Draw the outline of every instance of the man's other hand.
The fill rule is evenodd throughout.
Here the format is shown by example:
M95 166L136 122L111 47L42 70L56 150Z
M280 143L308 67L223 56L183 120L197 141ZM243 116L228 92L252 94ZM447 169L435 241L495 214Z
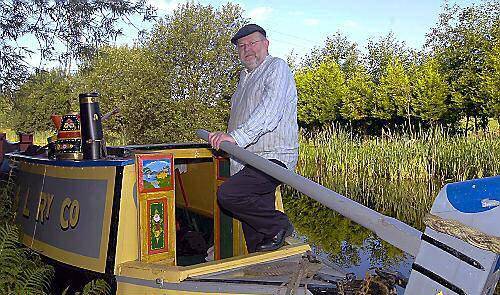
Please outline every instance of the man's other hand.
M208 138L210 143L212 147L218 150L220 150L219 149L221 142L226 141L230 142L235 144L236 142L232 136L226 133L222 132L210 132Z

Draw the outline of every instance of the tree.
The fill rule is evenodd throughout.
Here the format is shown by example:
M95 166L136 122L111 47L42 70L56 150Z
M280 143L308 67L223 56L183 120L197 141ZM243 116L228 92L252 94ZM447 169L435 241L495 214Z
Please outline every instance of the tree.
M241 15L241 8L236 5L228 4L217 10L212 7L191 3L185 3L175 10L172 16L160 21L150 34L145 36L143 43L128 47L101 46L96 54L90 59L83 61L75 75L65 75L63 70L34 75L31 79L15 92L13 103L15 128L21 131L45 130L51 126L49 115L54 112L64 114L70 111L78 111L78 93L98 92L101 112L105 113L118 107L121 112L103 123L107 139L119 144L132 143L151 143L189 141L197 139L194 130L201 128L212 130L221 130L225 128L229 110L229 98L236 85L238 73L240 66L235 49L230 42L230 38L245 21Z
M46 1L26 0L3 0L0 9L0 93L15 90L30 74L31 68L27 60L35 51L23 45L22 39L34 39L38 45L37 50L41 57L41 61L56 60L60 62L67 73L73 61L88 59L95 55L97 48L115 38L122 33L117 23L121 21L130 23L128 17L135 14L143 15L144 20L151 20L154 15L154 9L146 4L146 0L131 1L125 0L51 0ZM59 48L64 48L62 53Z
M238 5L230 4L223 5L219 9L194 3L185 3L176 9L173 14L163 21L156 27L146 45L158 66L158 70L164 75L166 83L160 87L164 90L164 98L168 100L168 112L162 112L157 114L156 118L176 136L176 140L192 140L197 138L193 131L199 128L211 130L221 130L225 128L228 119L229 99L236 86L239 71L241 67L235 48L230 41L231 37L246 21L242 16L242 10ZM160 131L157 127L151 130Z
M234 47L229 40L234 32L244 24L241 8L237 5L227 4L216 11L213 7L192 3L183 4L169 17L158 25L152 34L147 46L153 53L159 64L161 70L167 74L173 86L170 90L170 97L175 100L190 98L200 99L211 105L215 106L217 101L231 94L234 89L236 78L241 67Z
M485 69L481 78L482 81L481 84L482 91L486 96L492 98L489 101L488 108L493 116L500 122L500 20L497 21L492 30L492 45L490 50L486 53L485 62Z
M364 58L366 68L375 83L379 83L382 75L387 71L386 69L393 60L394 58L398 58L406 70L408 69L411 59L412 52L407 48L404 42L399 42L391 31L389 34L376 41L370 39L366 47L367 53Z
M96 90L101 93L104 111L120 106L121 113L106 124L116 133L120 133L127 143L152 143L186 141L191 141L197 138L194 130L201 128L211 130L222 130L226 127L229 105L229 98L236 86L237 76L240 66L234 46L230 42L230 38L244 22L240 6L228 4L216 10L212 7L193 3L185 3L177 8L172 15L159 23L141 45L136 47L103 48L99 56L87 65L81 75L80 91Z
M67 76L61 69L56 69L49 71L40 71L32 75L27 82L25 82L15 94L10 115L10 119L11 127L17 131L31 133L37 131L45 131L52 130L53 126L49 116L52 114L66 114L75 109L75 103L71 98L73 93L72 91L71 78Z
M412 76L412 91L414 99L412 104L416 116L433 126L440 122L451 121L455 121L456 117L449 113L452 109L450 98L450 90L443 74L440 73L439 68L439 64L437 60L433 58L428 58L423 64L417 67Z
M300 124L307 126L321 126L328 123L334 122L341 118L340 111L341 103L346 93L347 89L345 83L345 76L340 67L334 60L326 59L312 68L303 68L298 70L295 76L296 84L298 95L298 120Z
M156 100L165 96L162 85L168 84L152 56L151 52L144 48L139 46L130 47L126 46L116 47L106 46L100 48L99 55L83 65L75 76L75 86L72 97L76 101L79 93L98 92L101 112L106 113L116 108L120 108L120 114L111 117L103 123L106 137L110 140L117 139L123 144L129 141L134 141L134 137L139 135L131 129L142 130L144 122L147 122L147 112L141 113L142 119L135 121L131 121L130 117L136 117L137 110L133 109L135 105L148 105L153 109L162 109L162 103L155 107L149 104L150 100Z
M485 63L486 53L492 49L491 35L493 24L498 20L500 13L500 4L496 1L484 1L478 5L474 4L468 7L462 8L457 5L450 6L446 2L443 11L440 15L438 24L427 36L427 47L433 51L440 64L441 70L446 76L451 87L452 95L454 101L462 115L466 117L466 128L467 130L470 118L474 118L474 129L476 130L480 127L486 128L489 115L488 103L493 97L488 97L481 90L481 78L485 69Z
M371 116L371 112L374 106L374 97L375 85L366 71L361 65L352 73L352 76L346 81L347 89L347 93L344 97L341 110L342 117L350 122L357 121L364 121L364 124Z
M10 100L6 97L5 96L0 94L0 105L2 106L0 109L0 128L7 128L9 125L9 116L8 116L12 109L11 100Z
M411 118L413 114L410 81L409 77L405 70L401 61L398 57L392 57L389 60L384 72L380 78L380 82L376 90L376 97L375 108L373 112L374 116L380 119L393 121L399 124L400 118L405 117L409 128L411 128Z
M356 43L349 40L347 36L343 35L340 31L326 38L324 48L313 50L310 55L303 59L302 67L311 67L319 63L325 59L329 59L335 61L346 75L348 77L355 71L360 63L360 53Z

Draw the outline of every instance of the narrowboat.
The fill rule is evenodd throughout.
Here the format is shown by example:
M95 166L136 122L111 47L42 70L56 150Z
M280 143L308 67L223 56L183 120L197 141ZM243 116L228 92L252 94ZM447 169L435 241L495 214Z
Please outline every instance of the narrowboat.
M311 247L295 238L287 238L285 246L275 251L249 254L246 249L241 223L218 208L216 200L217 187L229 176L229 162L227 157L212 150L208 144L178 144L140 145L108 148L107 159L86 160L52 159L43 155L28 155L18 152L7 155L11 167L15 167L16 173L15 197L18 205L17 222L22 227L22 243L54 261L84 272L99 274L116 281L116 294L309 294L322 291L335 295L337 287L335 282L344 278L346 274L320 263L309 252ZM279 188L276 193L276 208L283 210Z

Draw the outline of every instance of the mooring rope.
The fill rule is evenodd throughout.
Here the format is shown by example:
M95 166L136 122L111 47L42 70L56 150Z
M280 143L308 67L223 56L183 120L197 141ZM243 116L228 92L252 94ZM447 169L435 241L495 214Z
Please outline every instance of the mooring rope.
M500 254L500 237L497 237L486 234L477 229L461 223L455 220L448 219L444 219L438 216L429 213L424 218L424 224L434 230L443 233L456 237L478 248Z

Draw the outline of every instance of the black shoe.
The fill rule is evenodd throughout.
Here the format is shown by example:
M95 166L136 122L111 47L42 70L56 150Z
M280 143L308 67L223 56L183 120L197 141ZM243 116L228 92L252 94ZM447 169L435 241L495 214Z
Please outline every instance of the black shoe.
M276 250L280 248L284 245L285 241L285 238L291 236L293 232L294 228L290 223L287 228L280 230L274 237L269 240L265 240L256 246L256 252L271 251Z

